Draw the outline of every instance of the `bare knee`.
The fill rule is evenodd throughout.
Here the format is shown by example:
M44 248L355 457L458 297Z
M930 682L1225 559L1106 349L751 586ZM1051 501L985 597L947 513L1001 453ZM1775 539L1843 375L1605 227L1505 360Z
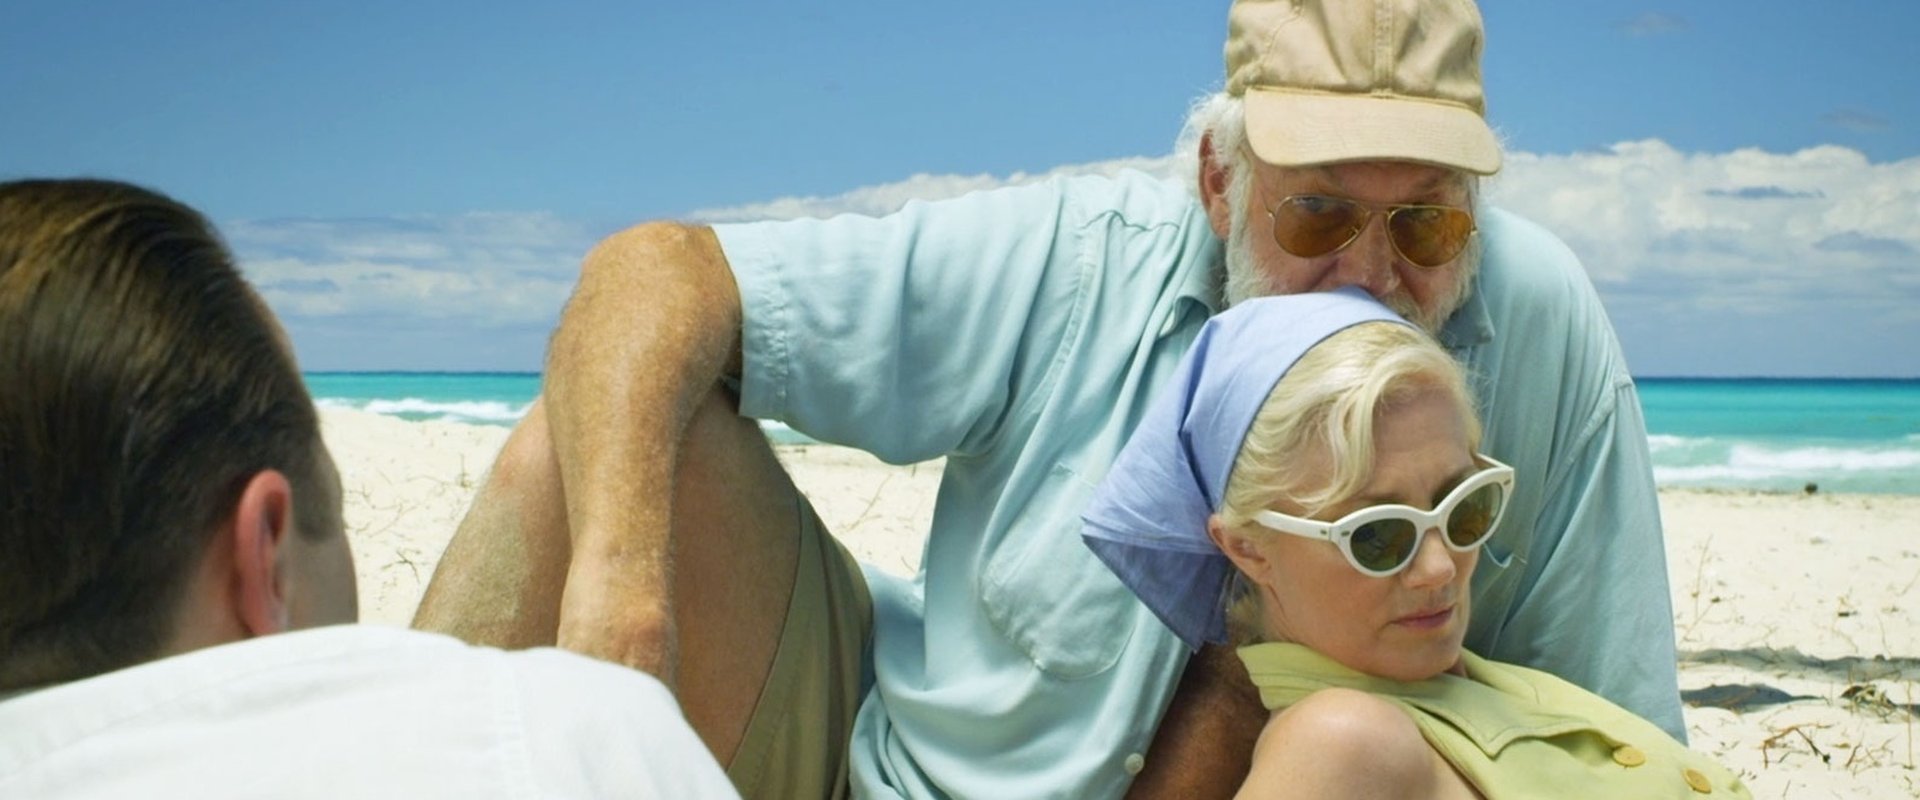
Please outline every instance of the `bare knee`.
M559 490L559 466L541 399L536 398L500 450L486 480L490 489L517 494L532 492L550 492Z

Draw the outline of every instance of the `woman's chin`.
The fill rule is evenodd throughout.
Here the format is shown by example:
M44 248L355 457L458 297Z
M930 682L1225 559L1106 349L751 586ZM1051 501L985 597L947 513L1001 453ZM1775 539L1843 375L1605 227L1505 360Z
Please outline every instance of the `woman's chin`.
M1434 643L1432 647L1397 649L1365 666L1347 665L1357 670L1378 677L1407 682L1423 681L1448 673L1464 676L1464 664L1459 643L1455 641L1448 643Z

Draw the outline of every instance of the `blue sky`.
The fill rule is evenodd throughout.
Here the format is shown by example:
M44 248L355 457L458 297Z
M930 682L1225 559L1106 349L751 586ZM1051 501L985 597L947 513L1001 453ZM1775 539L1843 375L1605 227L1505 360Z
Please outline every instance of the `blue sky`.
M1059 172L1109 171L1125 164L1170 174L1167 156L1189 100L1219 84L1225 3L836 3L818 10L794 3L339 3L103 3L8 0L0 19L0 177L90 174L146 182L212 215L289 327L308 369L534 369L580 255L602 234L647 218L726 219L889 209L909 197L940 197ZM1487 187L1493 200L1547 224L1576 248L1603 294L1637 375L1920 375L1920 177L1919 4L1903 1L1542 3L1486 2L1489 114L1508 142L1510 166Z

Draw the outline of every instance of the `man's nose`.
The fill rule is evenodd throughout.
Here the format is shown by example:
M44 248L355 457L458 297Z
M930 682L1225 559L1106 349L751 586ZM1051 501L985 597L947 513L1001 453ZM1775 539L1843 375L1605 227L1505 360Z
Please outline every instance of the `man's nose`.
M1370 215L1356 239L1338 255L1338 264L1334 274L1336 285L1328 288L1359 286L1376 298L1384 300L1400 287L1399 271L1397 267L1398 255L1390 242L1385 215L1376 213Z

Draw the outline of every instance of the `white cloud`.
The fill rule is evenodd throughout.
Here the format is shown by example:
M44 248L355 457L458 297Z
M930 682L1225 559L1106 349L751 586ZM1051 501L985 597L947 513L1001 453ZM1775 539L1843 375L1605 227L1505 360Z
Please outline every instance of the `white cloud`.
M1700 305L1735 306L1750 315L1783 314L1810 303L1850 302L1869 309L1919 320L1920 283L1914 281L1920 253L1920 158L1876 164L1851 149L1827 145L1784 154L1748 149L1712 154L1683 153L1658 140L1621 143L1603 152L1558 155L1510 153L1505 171L1489 185L1487 198L1555 230L1580 255L1604 295L1630 295L1677 310Z
M1875 164L1856 150L1827 145L1784 154L1748 149L1722 153L1685 153L1657 140L1620 143L1602 151L1567 154L1509 153L1504 171L1487 185L1488 200L1541 223L1562 237L1582 259L1613 315L1637 369L1653 374L1920 374L1920 260L1920 157ZM535 354L571 288L579 259L600 235L613 229L545 214L493 214L392 219L251 221L224 226L251 278L298 331L402 324L449 348L484 340L466 331L519 330L518 353ZM784 198L743 206L697 210L687 217L706 222L889 213L911 199L934 200L1064 175L1107 174L1130 168L1184 181L1176 158L1160 157L1097 162L1004 176L921 175L829 196ZM474 363L469 354L441 359L419 352L417 370ZM524 356L499 368L534 369L538 358ZM1793 332L1824 324L1818 341ZM1851 353L1851 367L1829 360L1835 351ZM1685 331L1688 347L1670 346Z
M570 274L532 275L520 270L496 270L478 266L471 270L413 266L390 261L346 260L314 263L293 259L266 259L246 262L245 271L279 313L300 317L388 315L433 319L456 319L482 325L528 322L552 317L572 286Z
M766 202L724 208L702 209L691 212L687 219L708 223L740 222L773 219L824 218L846 213L879 216L897 210L910 200L932 201L957 197L976 191L1034 183L1057 177L1094 174L1111 176L1127 168L1162 177L1172 177L1178 166L1178 158L1166 156L1157 158L1139 157L1061 166L1042 173L1017 172L1004 177L988 175L944 175L916 174L902 181L858 188L841 194L828 196L785 197Z
M1842 109L1832 111L1822 116L1821 121L1855 133L1879 133L1891 130L1892 126L1888 119L1881 115L1855 109Z
M1656 12L1645 12L1635 17L1617 23L1616 29L1635 37L1643 37L1684 32L1690 27L1685 19L1673 15Z
M223 226L244 270L279 314L295 319L353 318L435 320L483 328L551 322L570 290L579 259L599 235L582 224L547 214L476 213L452 216L349 220L267 220L234 222Z
M1754 314L1780 312L1810 298L1885 301L1889 289L1911 288L1920 249L1920 158L1874 165L1856 150L1828 145L1785 154L1746 149L1723 153L1683 153L1656 139L1618 144L1604 151L1557 155L1509 152L1504 171L1486 186L1490 201L1544 224L1572 245L1604 294L1650 294L1674 305L1704 304L1740 307ZM999 176L922 175L831 196L782 198L771 202L693 212L693 219L710 222L889 213L911 199L938 200L970 192L1076 174L1111 174L1127 167L1175 178L1176 159L1162 156L1063 166L1045 173ZM1668 289L1692 284L1692 293L1674 294ZM1900 305L1920 306L1911 292Z

